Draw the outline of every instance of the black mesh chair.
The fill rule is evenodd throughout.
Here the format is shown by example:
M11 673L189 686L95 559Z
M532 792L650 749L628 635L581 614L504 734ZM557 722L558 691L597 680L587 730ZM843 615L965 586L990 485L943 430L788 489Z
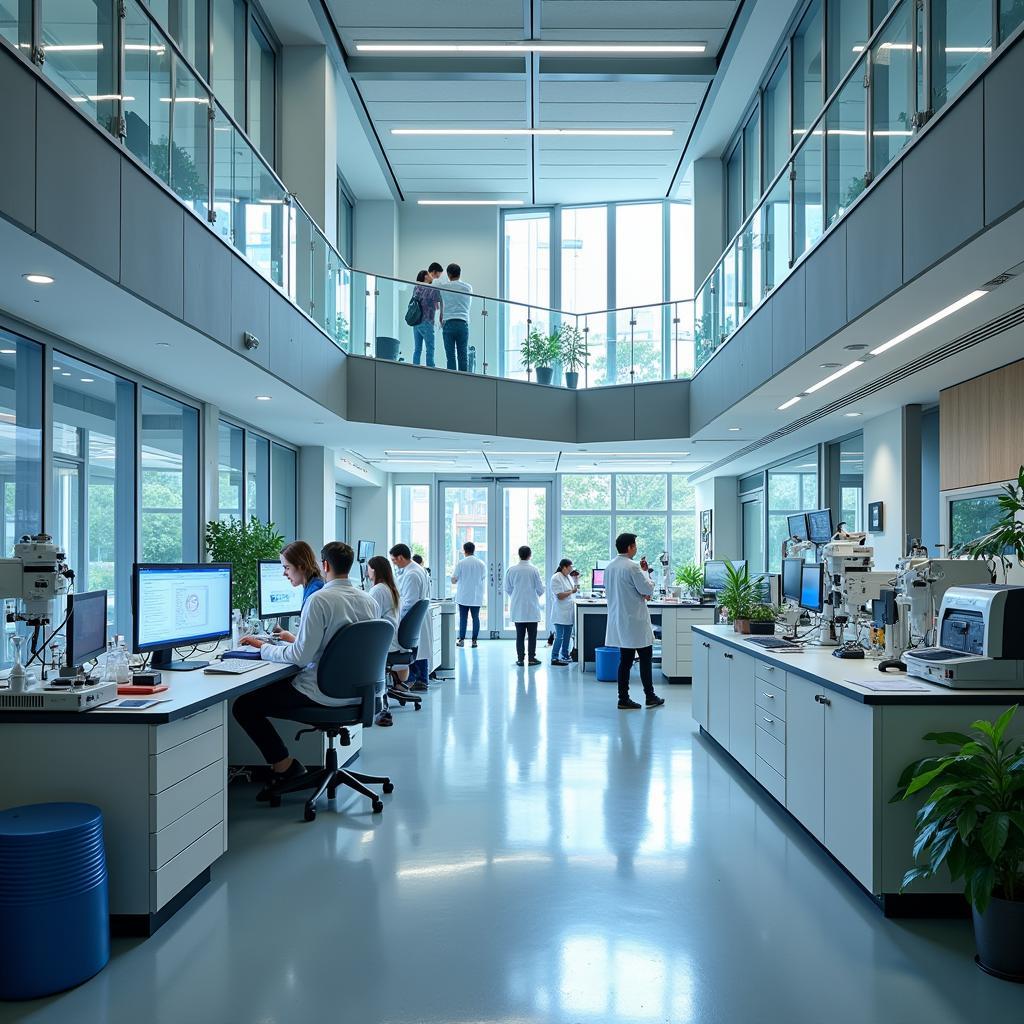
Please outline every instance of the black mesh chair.
M416 710L420 710L422 699L420 693L411 690L398 680L395 668L410 666L415 661L423 623L429 607L429 601L424 599L413 604L399 622L396 641L401 650L387 654L387 668L392 680L387 689L388 698L398 701L402 707L408 702L412 702Z
M340 768L335 740L343 747L351 744L348 727L353 725L372 726L376 701L385 688L386 664L394 633L391 623L377 619L345 625L330 640L317 666L317 685L324 694L333 698L354 698L352 705L311 707L291 712L287 718L310 727L297 732L296 739L305 732L320 731L328 736L325 768L308 772L276 788L269 799L272 807L280 806L282 794L312 789L316 792L305 803L304 817L307 822L315 820L317 800L326 793L328 799L333 799L339 786L345 786L371 798L373 813L380 813L384 804L368 784L381 785L384 793L391 793L394 787L389 778L369 775Z

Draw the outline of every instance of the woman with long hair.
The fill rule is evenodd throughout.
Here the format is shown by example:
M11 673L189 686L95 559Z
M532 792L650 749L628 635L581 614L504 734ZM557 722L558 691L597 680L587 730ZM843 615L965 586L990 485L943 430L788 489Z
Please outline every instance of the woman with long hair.
M325 585L321 570L311 546L306 541L298 540L287 544L279 553L284 575L294 587L303 587L303 606L310 596ZM288 643L294 642L295 636L287 630L274 631L276 636Z
M372 584L369 594L376 604L379 611L379 617L391 623L395 631L390 648L391 653L400 649L397 643L397 631L399 619L400 599L391 565L387 558L377 555L367 561L367 575ZM389 726L394 723L387 705L387 700L385 695L382 707L375 720L378 726ZM408 675L408 667L397 667L393 670L397 678L404 682Z

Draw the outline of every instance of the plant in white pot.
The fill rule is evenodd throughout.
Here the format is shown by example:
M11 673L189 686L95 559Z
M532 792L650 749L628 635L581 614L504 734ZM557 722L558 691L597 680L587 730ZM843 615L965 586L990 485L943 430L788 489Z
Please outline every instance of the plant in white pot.
M928 733L923 739L956 749L945 755L920 759L905 768L892 801L901 801L930 790L916 816L913 854L917 865L905 874L901 889L948 869L951 879L963 882L965 896L972 907L977 953L976 961L984 971L1004 979L1024 982L1024 740L1006 738L1019 706L1014 704L994 722L979 720L971 725L971 735L957 732Z
M580 371L587 366L588 358L584 333L574 324L566 322L561 325L560 356L565 373L566 386L572 390L578 387Z

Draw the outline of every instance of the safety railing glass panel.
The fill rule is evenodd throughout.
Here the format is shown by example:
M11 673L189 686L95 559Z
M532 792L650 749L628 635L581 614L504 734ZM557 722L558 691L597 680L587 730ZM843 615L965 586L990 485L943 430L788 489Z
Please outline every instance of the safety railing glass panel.
M916 106L915 60L913 50L913 21L911 4L904 4L889 22L871 49L871 79L872 175L876 176L893 161L913 135L913 116Z

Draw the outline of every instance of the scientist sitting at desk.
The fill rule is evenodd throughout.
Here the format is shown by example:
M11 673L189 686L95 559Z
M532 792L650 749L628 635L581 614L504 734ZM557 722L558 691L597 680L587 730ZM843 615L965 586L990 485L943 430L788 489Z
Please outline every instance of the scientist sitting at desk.
M300 540L288 544L282 550L279 557L283 568L283 574L293 586L303 588L302 606L304 607L309 598L324 586L324 579L312 548L307 542ZM291 632L275 627L274 632L275 637L288 643L293 643L296 638Z
M234 717L260 750L272 772L270 780L257 796L257 800L268 801L276 785L295 778L305 772L303 765L290 755L286 746L269 719L287 717L291 711L316 706L340 706L351 700L327 697L317 686L317 664L328 643L340 628L351 623L377 619L379 614L376 602L366 593L355 587L348 577L354 560L353 548L335 540L326 544L321 551L321 570L326 583L303 604L297 636L293 643L274 645L252 636L243 638L240 643L259 648L261 660L301 666L302 670L291 679L278 681L237 698L233 707Z

